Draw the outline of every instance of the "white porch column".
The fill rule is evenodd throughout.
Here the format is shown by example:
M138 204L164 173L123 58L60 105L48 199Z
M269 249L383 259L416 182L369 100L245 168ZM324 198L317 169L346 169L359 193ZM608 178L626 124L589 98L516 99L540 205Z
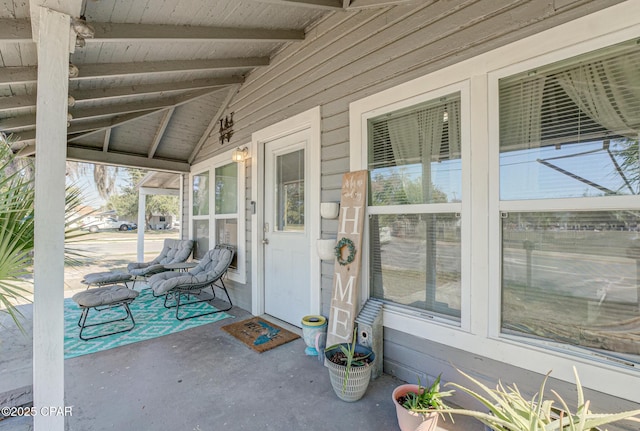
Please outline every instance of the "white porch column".
M140 262L144 262L144 236L146 225L146 219L145 215L146 207L146 192L139 188L138 219L137 223L138 225L137 248L137 260Z
M33 323L33 379L34 407L38 413L34 418L35 431L63 431L65 416L40 414L44 409L64 407L64 247L66 153L67 137L67 109L70 29L70 16L43 8L39 8L38 77L36 131L35 225L34 282L35 280Z

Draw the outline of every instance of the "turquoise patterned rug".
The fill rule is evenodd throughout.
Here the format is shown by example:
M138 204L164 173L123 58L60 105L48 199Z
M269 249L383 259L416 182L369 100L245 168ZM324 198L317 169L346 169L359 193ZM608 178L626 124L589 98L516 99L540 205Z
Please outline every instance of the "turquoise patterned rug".
M79 328L77 324L81 314L81 310L71 298L65 299L64 313L65 317L65 359L71 358L117 347L166 335L228 318L235 317L227 313L223 312L183 321L178 321L175 317L175 309L167 309L163 307L164 298L154 298L150 289L144 289L134 301L129 305L136 323L135 328L131 331L86 341L79 340ZM112 310L108 309L100 312L90 310L87 323L110 320L120 317L124 317L125 313L121 306ZM111 332L119 326L123 328L130 324L130 320L126 322L118 322L86 329L82 334L87 337L98 335L101 331ZM196 314L213 307L207 303L198 303L184 308ZM185 311L181 310L181 315Z

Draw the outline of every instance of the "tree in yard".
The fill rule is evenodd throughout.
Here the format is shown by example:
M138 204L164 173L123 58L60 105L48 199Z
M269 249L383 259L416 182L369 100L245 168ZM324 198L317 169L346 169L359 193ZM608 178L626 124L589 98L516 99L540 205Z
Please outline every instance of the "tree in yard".
M120 189L120 193L112 195L108 200L107 205L116 211L120 219L129 219L136 220L138 215L138 198L139 200L137 185L142 178L146 175L146 172L138 169L124 168L124 172L128 175L127 185ZM147 226L153 214L168 215L174 214L179 214L179 200L177 196L154 195L149 195L146 197L145 218Z
M111 197L116 190L116 184L119 168L114 166L101 165L97 164L74 162L67 162L67 175L73 180L78 180L84 176L92 176L94 180L96 188L100 197L107 200Z

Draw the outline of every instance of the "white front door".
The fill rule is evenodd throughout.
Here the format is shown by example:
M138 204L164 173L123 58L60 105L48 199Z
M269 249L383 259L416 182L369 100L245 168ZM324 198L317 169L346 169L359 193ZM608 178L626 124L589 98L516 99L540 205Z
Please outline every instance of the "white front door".
M309 178L306 160L310 131L306 129L265 143L264 159L265 163L263 244L264 250L264 287L265 313L299 327L302 316L310 314L311 291L310 280L310 243L308 207L305 200L309 193Z

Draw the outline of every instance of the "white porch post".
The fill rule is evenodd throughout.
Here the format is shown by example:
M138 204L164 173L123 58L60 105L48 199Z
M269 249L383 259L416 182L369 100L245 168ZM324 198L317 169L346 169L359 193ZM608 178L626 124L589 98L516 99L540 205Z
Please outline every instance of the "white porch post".
M139 189L138 215L138 219L137 223L138 227L137 246L137 260L140 262L144 262L144 236L146 225L146 219L145 215L146 207L146 193L143 189Z
M35 430L63 431L66 418L62 415L48 415L40 414L44 409L64 407L64 307L64 246L66 153L67 137L67 111L70 27L70 16L43 8L39 8L39 35L37 39L38 63L38 76L36 136L35 227L34 282L35 280L33 323L33 379L34 407L38 413L34 418Z

